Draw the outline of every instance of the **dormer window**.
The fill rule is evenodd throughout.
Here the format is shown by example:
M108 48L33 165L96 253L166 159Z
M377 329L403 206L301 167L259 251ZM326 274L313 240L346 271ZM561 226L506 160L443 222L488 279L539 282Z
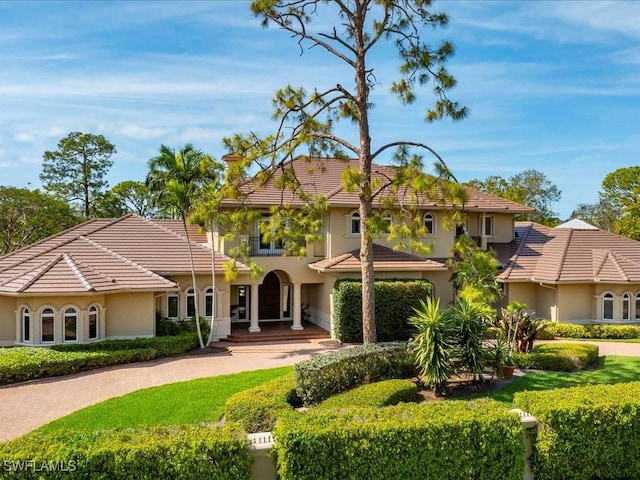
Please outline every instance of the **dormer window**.
M435 235L435 218L433 214L431 213L426 213L424 216L423 223L428 235L431 236Z
M360 214L357 212L353 212L350 217L350 234L355 236L356 235L360 235L361 231L361 221Z

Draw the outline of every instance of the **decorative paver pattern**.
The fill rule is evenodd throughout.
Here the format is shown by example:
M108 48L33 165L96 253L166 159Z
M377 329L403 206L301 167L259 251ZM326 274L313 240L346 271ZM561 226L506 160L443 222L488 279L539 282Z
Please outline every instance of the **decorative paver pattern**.
M229 344L220 342L212 345L219 347L226 346L227 350L216 353L195 354L107 368L60 377L32 381L0 388L0 441L6 441L23 435L53 420L90 405L144 388L193 379L213 376L289 365L343 347L337 346L326 346L327 341L305 340L294 342L250 344Z

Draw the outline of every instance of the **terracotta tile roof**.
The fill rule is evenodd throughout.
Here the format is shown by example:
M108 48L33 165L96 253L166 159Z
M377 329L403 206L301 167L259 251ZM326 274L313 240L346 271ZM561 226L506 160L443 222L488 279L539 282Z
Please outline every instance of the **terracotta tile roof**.
M358 161L354 159L348 160L325 158L304 158L298 157L291 162L303 190L315 194L322 193L326 195L331 206L338 207L355 207L359 205L358 192L346 192L342 186L342 174L347 167L358 168ZM259 187L256 182L250 183L248 187L256 189L249 196L245 203L254 206L270 206L281 203L286 203L296 206L305 203L291 190L283 191L275 185L282 173L277 170L272 179ZM465 210L473 211L524 213L536 211L532 208L465 186L468 193L468 201L464 206ZM394 175L395 167L373 164L372 169L374 177L384 182ZM443 208L450 207L430 201L422 204L425 208ZM229 200L223 203L230 206L238 205L236 201Z
M97 219L85 223L6 256L0 258L0 292L18 294L41 294L131 291L159 291L175 289L178 285L164 275L190 273L190 268L186 238L180 232L185 232L183 228L163 222L157 223L132 214L118 219ZM193 240L191 244L197 273L211 273L211 249ZM223 265L229 258L225 256L216 252L215 263L218 271L223 271ZM240 263L239 272L249 272L248 268Z
M373 247L374 271L436 271L449 270L443 262L439 262L432 259L426 259L403 252L397 252L387 247L374 244ZM320 260L309 265L309 268L322 272L357 272L361 271L360 248L350 252L331 258Z
M497 277L504 281L539 281L553 283L587 283L600 282L617 283L640 282L640 242L597 229L589 228L580 229L572 228L551 228L531 222L516 222L516 229L519 238L513 242L518 245L515 252L508 261L505 270Z

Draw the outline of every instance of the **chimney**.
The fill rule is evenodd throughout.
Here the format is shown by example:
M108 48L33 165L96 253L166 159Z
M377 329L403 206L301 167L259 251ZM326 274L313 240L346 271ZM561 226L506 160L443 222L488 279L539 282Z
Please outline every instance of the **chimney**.
M229 153L222 156L222 159L225 163L230 164L240 161L242 158L241 156L233 153Z

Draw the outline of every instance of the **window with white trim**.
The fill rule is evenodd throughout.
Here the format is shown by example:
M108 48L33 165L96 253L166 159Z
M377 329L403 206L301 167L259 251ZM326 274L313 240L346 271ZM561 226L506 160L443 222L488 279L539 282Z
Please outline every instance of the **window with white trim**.
M89 339L97 339L99 334L99 314L98 309L94 304L89 310L88 317L88 321Z
M640 292L635 294L635 321L640 321Z
M168 294L167 297L167 317L171 319L177 319L179 316L179 298L177 294Z
M54 311L50 308L46 308L40 313L41 333L41 342L44 343L54 342L55 337L54 334L54 328L55 318Z
M494 217L492 216L485 216L484 218L483 231L483 235L487 237L493 237L494 229Z
M630 294L626 293L622 295L622 320L625 321L630 321L631 319L631 298Z
M427 231L427 235L431 236L435 235L435 218L433 214L431 213L427 213L424 215L423 222L424 226Z
M212 317L214 312L214 291L212 288L208 288L205 292L205 317Z
M31 342L31 317L29 309L25 306L22 311L22 342Z
M613 321L614 317L614 296L610 293L605 293L602 298L602 320Z
M353 235L360 235L361 231L361 218L359 213L357 212L353 212L350 217L350 234Z
M77 341L77 337L78 315L76 309L72 308L68 308L64 311L63 318L64 333L63 340L66 342L72 342Z
M186 292L186 316L189 318L195 317L196 315L195 301L196 301L194 288L189 288Z

